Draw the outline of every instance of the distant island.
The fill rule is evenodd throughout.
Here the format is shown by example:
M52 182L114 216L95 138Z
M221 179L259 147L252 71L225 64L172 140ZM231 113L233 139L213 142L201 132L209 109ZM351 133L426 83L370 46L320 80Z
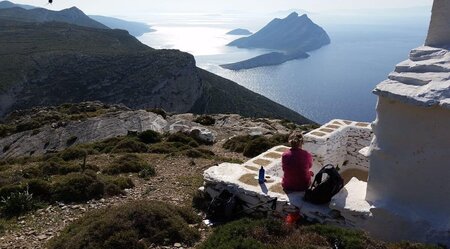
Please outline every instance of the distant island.
M250 35L254 34L250 31L246 29L239 28L237 29L232 30L229 32L225 34L229 35Z
M128 21L116 18L104 16L94 15L89 15L89 17L113 29L121 29L126 30L132 35L136 37L140 36L146 33L152 32L156 31L150 27L147 23L138 22Z
M283 19L276 18L256 33L250 36L237 39L228 44L228 46L234 46L240 48L260 48L277 50L277 54L271 53L260 56L241 62L230 64L222 65L222 67L234 70L244 69L251 65L251 68L262 66L281 64L289 60L307 58L304 54L307 52L318 49L330 43L330 39L325 30L316 24L306 15L299 16L295 11Z
M287 54L280 52L273 52L265 54L246 60L240 62L220 65L221 67L232 70L238 70L249 69L258 67L267 66L278 65L290 60L297 59L301 59L308 58L310 55L302 51L298 51L297 53L291 53Z

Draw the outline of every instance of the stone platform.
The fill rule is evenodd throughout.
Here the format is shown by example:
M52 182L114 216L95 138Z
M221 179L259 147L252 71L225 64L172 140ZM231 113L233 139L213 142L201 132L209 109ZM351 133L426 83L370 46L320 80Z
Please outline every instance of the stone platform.
M343 190L345 194L338 195L336 200L331 201L331 205L314 205L303 200L304 192L285 193L281 185L283 174L281 163L282 153L290 148L279 145L242 164L224 163L207 169L204 173L205 185L204 189L211 196L215 198L224 188L233 193L249 207L268 202L277 197L276 211L271 210L271 202L259 207L257 211L272 212L282 216L299 209L302 214L308 218L323 223L329 223L347 226L353 226L353 220L348 221L336 210L345 209L356 210L363 215L369 212L366 204L362 205L365 196L349 194L352 190L345 188ZM314 163L312 170L315 174L326 164L332 164L340 167L341 174L347 174L348 181L352 183L349 187L357 187L359 193L365 192L367 183L351 177L367 179L368 161L365 154L359 152L371 143L372 133L370 124L336 119L305 135L305 141L304 148L313 155ZM258 183L258 173L262 165L266 172L266 181L263 185ZM357 206L348 207L349 203L353 203ZM362 176L359 172L366 172ZM353 213L348 217L352 218Z

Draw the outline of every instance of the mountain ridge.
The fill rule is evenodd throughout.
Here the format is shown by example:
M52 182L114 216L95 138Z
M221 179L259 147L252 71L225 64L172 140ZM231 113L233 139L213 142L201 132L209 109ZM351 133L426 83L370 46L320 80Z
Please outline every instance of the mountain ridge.
M75 7L73 7L59 11L54 11L42 8L24 9L20 7L14 7L8 8L0 9L0 19L11 20L21 22L39 23L54 22L63 22L85 27L88 27L102 29L109 29L108 27L90 18L86 15L79 9Z

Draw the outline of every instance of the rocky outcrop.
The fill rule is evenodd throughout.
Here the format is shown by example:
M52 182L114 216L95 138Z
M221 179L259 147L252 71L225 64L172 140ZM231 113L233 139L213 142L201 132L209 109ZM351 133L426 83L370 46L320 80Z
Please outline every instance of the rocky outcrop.
M22 156L41 155L51 151L59 151L71 145L80 144L103 140L118 136L124 136L131 132L141 132L147 130L153 130L159 132L163 132L168 122L156 114L142 110L137 111L128 111L108 114L83 121L73 121L68 123L63 126L51 125L47 125L38 129L18 133L0 140L0 158L17 157Z
M241 48L262 48L279 50L289 52L300 50L306 52L317 49L330 43L330 39L325 30L313 22L305 15L299 16L295 11L284 19L275 19L263 28L251 36L238 39L228 44L228 46L235 46Z
M248 69L263 66L278 65L290 60L310 57L306 52L318 49L330 43L330 39L325 30L310 20L306 14L301 16L294 12L284 19L275 19L263 28L251 36L238 39L228 44L228 46L235 46L241 48L260 48L271 49L284 52L285 53L275 52L265 54L243 61L231 64L221 65L222 67L233 70Z

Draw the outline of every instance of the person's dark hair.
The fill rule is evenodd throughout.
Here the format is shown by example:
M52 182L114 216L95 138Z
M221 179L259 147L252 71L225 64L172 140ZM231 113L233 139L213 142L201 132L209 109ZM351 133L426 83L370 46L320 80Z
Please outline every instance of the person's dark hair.
M294 131L294 132L290 134L289 139L288 139L291 146L291 147L296 148L303 144L303 133L302 135L301 131Z

